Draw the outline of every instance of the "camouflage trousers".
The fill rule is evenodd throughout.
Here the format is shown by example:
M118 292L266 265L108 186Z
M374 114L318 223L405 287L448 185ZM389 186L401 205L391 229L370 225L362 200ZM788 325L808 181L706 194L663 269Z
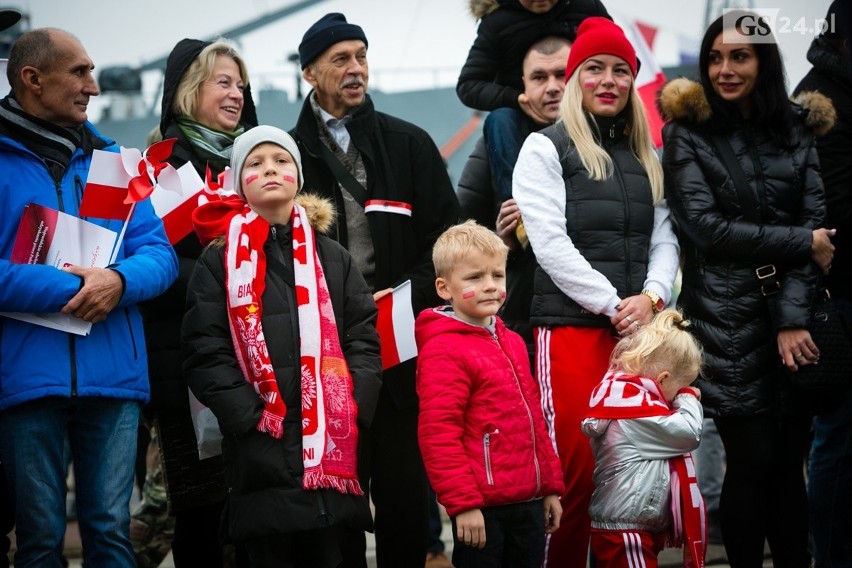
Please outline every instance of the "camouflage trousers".
M170 552L175 520L168 512L168 502L159 450L156 428L150 428L151 436L146 459L146 475L142 491L141 502L131 515L130 537L133 544L138 568L157 568Z

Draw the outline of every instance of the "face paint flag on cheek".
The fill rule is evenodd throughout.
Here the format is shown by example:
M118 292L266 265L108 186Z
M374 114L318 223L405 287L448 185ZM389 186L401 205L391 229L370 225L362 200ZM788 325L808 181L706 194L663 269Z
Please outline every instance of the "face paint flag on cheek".
M475 289L472 287L467 287L462 290L462 298L465 299L469 299L474 297L475 295Z
M244 180L244 184L248 185L255 181L260 176L257 174L252 174L247 176Z
M283 174L281 179L285 182L293 183L294 184L296 183L296 179L293 175L289 174Z

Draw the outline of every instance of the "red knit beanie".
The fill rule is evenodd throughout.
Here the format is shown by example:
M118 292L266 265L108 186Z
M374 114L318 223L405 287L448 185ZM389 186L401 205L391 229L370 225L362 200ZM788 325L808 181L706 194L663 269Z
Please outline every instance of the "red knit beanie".
M566 67L565 80L569 79L579 65L589 58L601 54L613 55L627 61L635 78L637 71L637 60L635 50L619 26L608 19L603 17L588 17L582 21L577 31L576 38L570 49Z

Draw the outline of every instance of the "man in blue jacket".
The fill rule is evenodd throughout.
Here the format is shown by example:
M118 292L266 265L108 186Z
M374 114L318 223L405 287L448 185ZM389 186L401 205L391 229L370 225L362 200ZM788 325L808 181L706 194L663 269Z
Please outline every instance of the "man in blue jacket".
M17 264L9 262L17 228L26 204L34 203L77 216L94 149L117 151L115 143L102 137L87 120L87 102L100 93L92 73L94 66L80 42L65 31L47 28L24 33L12 47L6 72L13 92L0 101L0 206L4 221L0 226L0 312L69 313L93 324L89 335L76 335L0 315L0 453L16 515L16 567L59 566L65 527L66 472L69 456L74 466L77 509L85 566L134 567L135 561L129 537L129 502L132 490L140 407L150 398L141 318L136 304L164 292L177 276L177 260L149 201L137 203L114 263L107 268L65 267ZM90 220L119 232L122 221Z

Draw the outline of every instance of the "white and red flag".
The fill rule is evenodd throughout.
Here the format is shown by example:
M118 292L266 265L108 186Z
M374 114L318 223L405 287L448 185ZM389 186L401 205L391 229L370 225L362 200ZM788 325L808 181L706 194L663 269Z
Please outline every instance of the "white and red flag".
M191 214L204 187L204 182L189 162L176 169L167 162L176 139L172 138L155 143L143 152L133 148L121 148L119 153L95 150L93 156L79 212L79 216L123 220L125 229L136 203L150 197L156 213L163 221L170 243L174 244L192 231Z
M193 231L192 218L192 212L198 205L199 198L204 192L205 183L201 178L191 163L187 162L175 171L178 179L177 183L159 184L159 186L169 191L154 191L151 195L151 202L157 216L162 219L169 242L174 245Z
M650 46L648 39L653 39L653 29L632 20L615 16L615 21L623 30L627 38L633 46L641 64L636 79L636 87L642 100L647 116L649 129L655 146L659 150L662 146L662 129L664 122L659 113L656 102L659 90L665 85L666 78Z
M417 349L414 332L414 326L415 320L411 300L411 284L410 280L399 285L390 293L382 297L377 301L378 311L377 330L380 337L382 365L385 370L417 356Z

